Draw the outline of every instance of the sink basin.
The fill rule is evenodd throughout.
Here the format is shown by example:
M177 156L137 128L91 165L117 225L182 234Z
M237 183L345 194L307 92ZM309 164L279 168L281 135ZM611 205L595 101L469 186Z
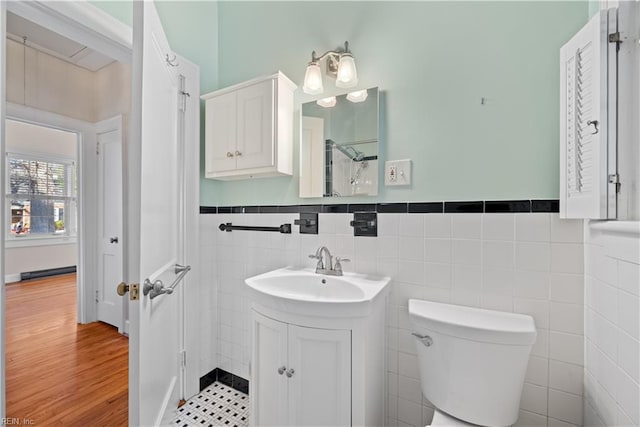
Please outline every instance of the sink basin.
M329 276L315 273L314 269L286 267L249 278L245 280L250 292L257 302L272 309L307 315L349 317L355 317L366 316L370 311L372 303L388 292L389 277L372 276L353 273L346 273L342 276Z

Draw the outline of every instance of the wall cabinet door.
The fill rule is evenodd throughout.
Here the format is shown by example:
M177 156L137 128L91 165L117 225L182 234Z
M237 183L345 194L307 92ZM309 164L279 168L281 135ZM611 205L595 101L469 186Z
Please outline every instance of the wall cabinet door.
M251 423L255 426L282 426L287 416L287 378L284 372L287 365L287 324L266 317L254 312L252 323L252 379L250 383L251 389Z
M288 388L289 402L289 426L351 426L351 330L330 330L310 328L289 325L288 330L289 366L295 370L290 379Z
M254 311L252 319L252 336L253 348L251 367L251 425L256 426L351 426L351 330L331 330L302 327L281 322L268 318Z
M206 132L205 137L206 153L206 173L209 174L222 171L236 170L236 159L235 155L236 147L236 117L237 111L236 104L236 93L229 93L206 100Z
M237 91L237 134L236 138L237 142L235 152L237 169L261 168L274 166L275 162L274 107L274 80L268 80L247 87Z

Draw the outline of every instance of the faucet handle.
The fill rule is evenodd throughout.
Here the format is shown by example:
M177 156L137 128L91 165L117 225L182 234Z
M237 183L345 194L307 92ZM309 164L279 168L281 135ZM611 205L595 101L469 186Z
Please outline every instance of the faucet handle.
M341 262L350 262L350 259L343 258L339 257L336 257L336 261L335 263L334 270L337 272L339 272L339 275L342 275L342 267Z
M312 259L321 259L321 256L317 254L309 254L308 257Z

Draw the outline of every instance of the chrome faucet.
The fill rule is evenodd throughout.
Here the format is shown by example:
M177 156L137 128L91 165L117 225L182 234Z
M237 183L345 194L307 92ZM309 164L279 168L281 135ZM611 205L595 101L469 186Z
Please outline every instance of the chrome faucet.
M333 262L333 258L330 252L326 246L323 246L318 248L315 254L309 255L309 258L317 259L316 274L321 274L338 276L342 276L343 272L341 262L347 262L351 260L336 257L336 262L334 268ZM326 257L327 263L323 262ZM325 256L323 259L323 253Z

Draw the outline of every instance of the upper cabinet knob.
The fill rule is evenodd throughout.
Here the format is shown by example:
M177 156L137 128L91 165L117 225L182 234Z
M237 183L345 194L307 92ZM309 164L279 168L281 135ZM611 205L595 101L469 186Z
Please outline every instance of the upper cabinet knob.
M228 158L234 157L234 154L230 152L227 152L226 155Z
M242 153L236 150L235 153L235 155L239 157L240 156L242 156Z

